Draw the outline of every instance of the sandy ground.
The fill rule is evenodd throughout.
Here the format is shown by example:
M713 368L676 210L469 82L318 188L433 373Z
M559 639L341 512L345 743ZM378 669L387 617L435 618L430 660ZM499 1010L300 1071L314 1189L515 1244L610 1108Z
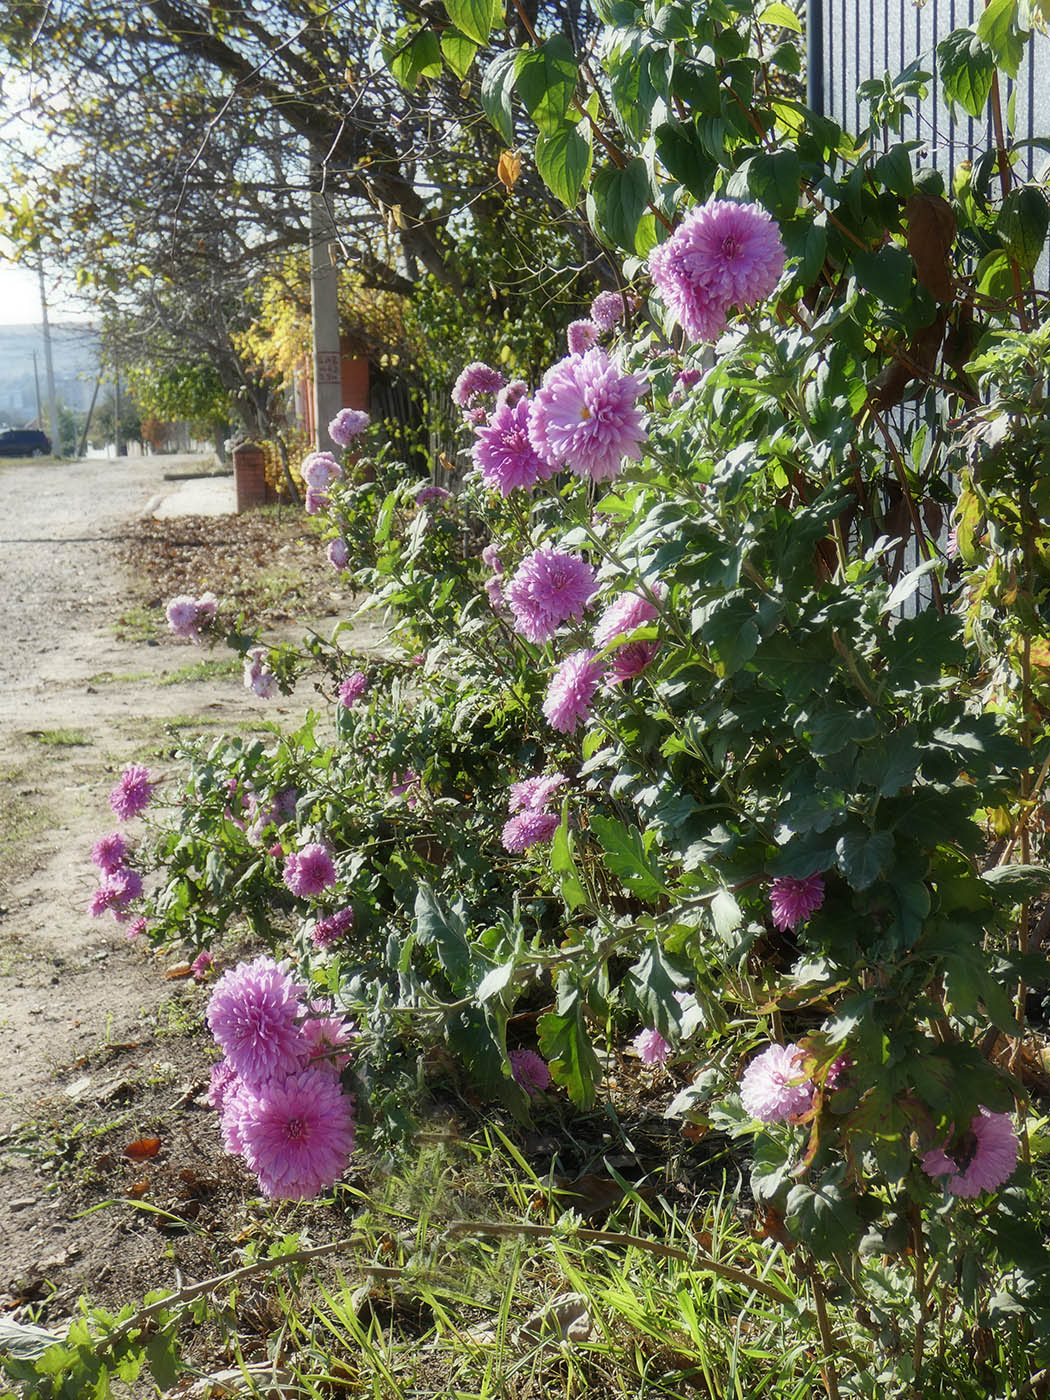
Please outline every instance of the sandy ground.
M191 483L165 483L163 473L193 466L185 459L155 457L45 465L0 464L0 772L0 1109L0 1288L16 1293L15 1279L26 1275L27 1260L51 1271L79 1250L80 1228L63 1218L61 1198L41 1195L39 1162L22 1169L36 1126L55 1121L56 1105L103 1104L145 1036L142 1025L174 992L154 959L129 944L113 919L91 920L85 910L96 880L88 857L94 839L117 826L105 798L125 763L148 759L154 773L165 773L166 721L196 717L217 734L259 712L260 719L303 714L303 700L260 701L246 691L237 675L165 685L158 681L201 657L190 645L118 639L118 621L129 608L131 583L114 560L114 544L137 515L162 508L178 491L180 509L200 507ZM212 509L231 484L226 478L205 485ZM115 1069L110 1048L129 1052ZM10 1155L12 1141L20 1144L21 1157Z

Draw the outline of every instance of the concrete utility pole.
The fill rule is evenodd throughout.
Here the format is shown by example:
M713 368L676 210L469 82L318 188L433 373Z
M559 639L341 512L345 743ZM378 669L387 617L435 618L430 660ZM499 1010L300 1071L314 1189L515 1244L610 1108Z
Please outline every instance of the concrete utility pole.
M338 276L332 247L336 232L323 188L323 155L315 151L312 169L310 208L311 308L313 346L313 401L316 445L319 450L336 451L326 426L342 408L341 361L339 341Z
M37 351L34 349L32 352L36 407L36 421L39 428L43 429L43 414L41 398Z
M115 370L114 425L115 457L125 456L125 451L122 434L120 392L120 377L119 366Z
M61 455L60 427L58 416L51 342L46 296L43 265L42 261L38 264L46 376L51 440L53 453Z

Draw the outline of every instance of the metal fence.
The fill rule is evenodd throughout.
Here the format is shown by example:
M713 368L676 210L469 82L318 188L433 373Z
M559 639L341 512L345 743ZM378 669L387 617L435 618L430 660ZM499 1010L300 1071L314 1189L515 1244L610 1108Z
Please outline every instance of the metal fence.
M811 107L854 133L867 124L867 113L857 94L862 82L888 73L895 77L917 59L925 72L936 73L936 45L954 29L975 24L985 5L979 0L839 0L807 0L808 95ZM933 83L927 100L917 106L903 136L923 143L919 163L934 165L948 180L957 164L988 148L992 141L990 124L949 110ZM1016 79L1007 81L1003 95L1004 117L1011 104L1015 139L1050 134L1050 36L1036 31L1028 43ZM1028 179L1039 177L1050 162L1048 154L1026 146L1017 171Z

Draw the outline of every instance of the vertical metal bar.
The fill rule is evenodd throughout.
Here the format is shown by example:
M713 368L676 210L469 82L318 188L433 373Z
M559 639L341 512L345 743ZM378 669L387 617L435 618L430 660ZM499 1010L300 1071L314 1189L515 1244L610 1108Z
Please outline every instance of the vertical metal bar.
M824 0L807 0L807 24L806 47L807 75L807 103L810 109L819 115L824 115L824 47L823 36Z

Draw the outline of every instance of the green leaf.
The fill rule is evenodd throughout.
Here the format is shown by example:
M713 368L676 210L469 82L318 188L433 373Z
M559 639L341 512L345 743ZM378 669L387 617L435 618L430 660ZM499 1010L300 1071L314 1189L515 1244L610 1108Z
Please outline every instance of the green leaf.
M710 907L712 920L716 933L725 940L743 923L743 915L735 896L727 889L721 889L714 895Z
M797 15L785 4L775 0L762 10L758 17L759 23L789 29L799 34L803 32L801 23Z
M977 20L976 29L977 37L987 45L997 66L1012 78L1016 78L1024 47L1024 39L1017 23L1017 0L990 0Z
M538 1035L540 1050L549 1062L553 1079L566 1088L574 1104L580 1108L589 1108L594 1101L596 1085L600 1075L600 1066L590 1042L584 1019L584 998L579 987L574 984L566 972L559 974L557 1010L538 1018Z
M436 34L429 30L420 30L413 38L399 45L390 60L390 70L396 81L408 91L413 91L421 77L435 77L440 75L442 69L440 48Z
M426 946L433 947L454 991L461 993L469 988L471 967L469 947L466 938L466 921L461 903L446 911L434 893L424 881L419 883L414 911L416 939Z
M521 50L512 50L498 53L487 66L481 88L481 99L483 108L490 123L508 145L513 144L514 137L512 105L516 69Z
M1050 868L1044 866L1031 864L1008 864L995 867L985 872L982 877L984 881L994 886L1012 898L1018 900L1041 894L1050 886Z
M537 49L527 53L521 59L518 66L516 89L530 116L543 135L551 136L562 127L576 88L578 74L576 60L569 40L562 34L554 34Z
M638 1011L643 1027L654 1027L666 1039L677 1038L682 1012L674 994L688 986L688 975L674 966L667 958L660 942L654 939L627 973L625 992Z
M580 124L566 122L548 135L540 133L537 139L535 153L536 167L544 182L554 195L570 208L575 206L581 189L589 178L592 161L592 151L589 129Z
M774 218L779 220L793 217L798 206L801 182L801 169L799 159L795 151L788 149L783 149L772 153L763 153L754 157L748 162L747 175L748 190L752 197L764 206Z
M442 52L454 74L461 79L465 77L478 51L478 44L462 34L451 32L443 35L440 42Z
M786 1140L774 1137L762 1131L754 1139L751 1187L757 1201L769 1202L786 1186L791 1182L791 1169L793 1165Z
M488 40L493 21L493 9L492 0L444 0L445 8L451 21L455 27L479 45L485 45Z
M515 959L511 958L491 969L482 979L477 988L475 995L478 1002L483 1003L502 993L512 980L515 968Z
M157 1386L163 1391L169 1390L178 1378L179 1368L176 1356L174 1338L171 1334L161 1333L150 1338L145 1347L146 1359Z
M788 1194L785 1218L786 1225L794 1236L804 1242L816 1256L826 1258L843 1251L851 1249L863 1231L862 1223L850 1199L838 1185L825 1182L815 1189L806 1183L795 1184Z
M596 219L601 230L610 242L632 253L636 251L637 233L650 198L649 177L644 160L636 156L623 168L607 165L597 172L594 178L591 191Z
M893 856L894 846L893 836L888 831L879 831L868 836L860 832L850 832L839 838L836 844L836 851L839 867L853 888L860 890L869 887L888 865Z
M643 900L653 902L670 893L657 863L648 853L654 837L650 833L647 841L635 825L629 828L615 819L594 816L591 820L591 828L602 847L604 864L629 890Z
M1025 185L1011 191L1003 201L996 223L996 231L1012 257L1030 272L1034 269L1042 252L1050 222L1050 209L1042 192L1035 186Z
M914 273L914 264L910 255L903 249L892 243L884 246L874 253L857 251L852 254L852 265L858 282L866 290L872 293L888 306L898 310L904 310L911 302Z
M705 200L712 192L717 165L701 149L691 129L678 121L668 120L657 127L654 133L658 158L671 176L678 181L698 200Z
M35 1360L60 1340L55 1333L34 1325L18 1323L7 1317L0 1317L0 1355L21 1360Z
M562 821L553 838L551 849L551 864L553 873L561 877L559 886L561 895L570 911L588 902L587 893L580 879L574 856L574 839L568 824L567 803L563 809Z
M995 70L992 52L979 36L970 29L959 29L949 34L937 47L944 95L950 107L957 104L972 117L978 117L983 113L990 92Z

